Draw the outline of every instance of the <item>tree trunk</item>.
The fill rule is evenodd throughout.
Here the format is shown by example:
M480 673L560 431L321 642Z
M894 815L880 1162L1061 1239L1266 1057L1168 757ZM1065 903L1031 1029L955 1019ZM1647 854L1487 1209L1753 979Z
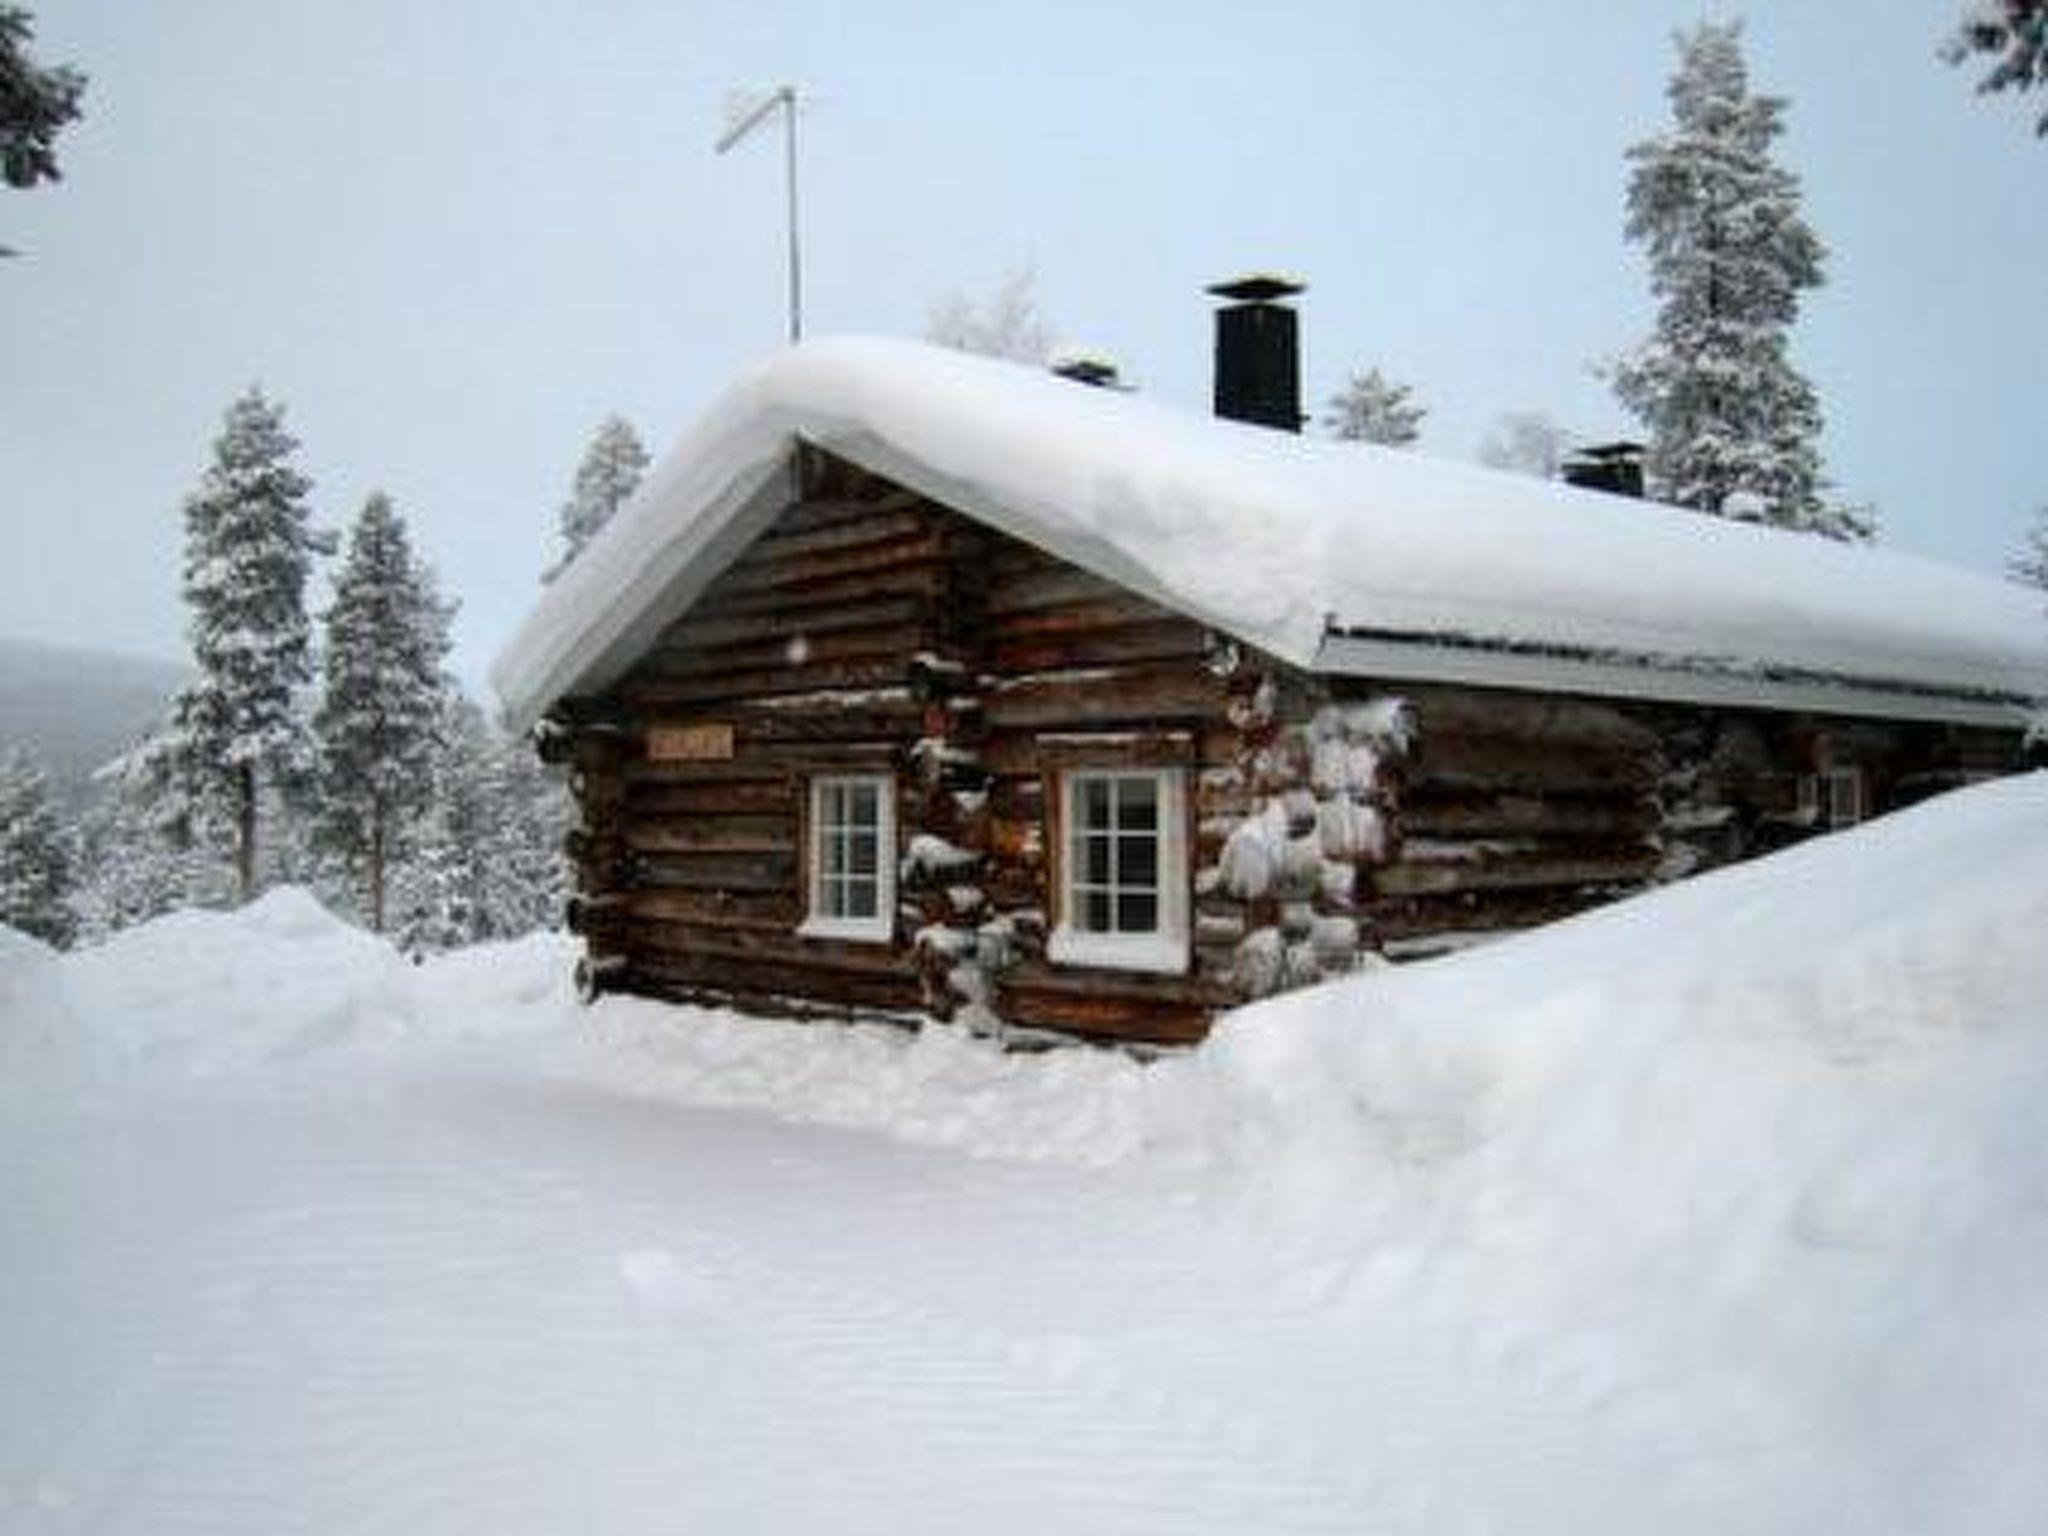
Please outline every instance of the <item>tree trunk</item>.
M257 849L257 790L254 766L245 762L235 770L235 844L237 895L239 903L246 904L254 896Z
M386 924L385 901L386 879L386 817L381 807L372 810L367 862L368 902L372 932L384 934Z

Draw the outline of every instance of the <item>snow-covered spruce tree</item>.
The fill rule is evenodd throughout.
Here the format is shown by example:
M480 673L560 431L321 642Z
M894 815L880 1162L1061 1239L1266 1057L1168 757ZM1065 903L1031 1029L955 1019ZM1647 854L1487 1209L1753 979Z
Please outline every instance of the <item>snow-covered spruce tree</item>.
M2048 85L2048 0L1968 0L1955 31L1941 48L1942 56L1953 65L1977 55L1991 55L1995 61L1991 69L1977 84L1981 93ZM2036 121L2036 132L2048 136L2048 111Z
M551 581L574 560L638 488L649 462L647 451L629 422L614 414L600 423L575 472L570 496L559 509L558 528L565 547L560 560L543 574L543 581Z
M929 309L924 335L928 341L960 351L1034 365L1043 365L1052 354L1056 338L1037 301L1035 271L1028 265L1007 275L985 302L978 304L957 293Z
M1406 447L1417 441L1419 424L1428 411L1411 400L1412 386L1390 382L1376 367L1363 374L1355 374L1344 389L1330 399L1323 424L1338 440L1361 441L1392 447Z
M137 752L108 776L106 791L88 811L82 830L82 879L77 901L83 937L91 942L183 906L224 906L232 899L229 874L215 852L190 836L190 825L175 806L166 806L146 754Z
M1613 369L1616 393L1648 431L1647 477L1657 498L1704 512L1848 539L1868 538L1871 526L1859 513L1825 503L1818 447L1823 419L1814 389L1787 359L1787 340L1803 291L1822 284L1823 245L1801 216L1798 180L1771 159L1771 145L1782 130L1783 99L1750 93L1737 23L1706 23L1676 39L1681 61L1668 87L1673 127L1631 148L1626 234L1646 247L1659 308L1653 336Z
M305 590L314 559L332 544L312 528L305 498L312 482L289 463L298 442L284 429L282 408L254 387L231 406L200 488L185 504L184 597L189 610L188 627L198 677L174 699L169 726L151 747L150 758L164 790L176 798L181 821L188 830L224 821L233 852L238 900L254 895L258 870L258 825L266 789L274 791L304 773L308 763L300 692L311 676Z
M2018 581L2048 591L2048 505L2037 511L2033 524L2027 532L2020 550L2008 563L2008 571Z
M384 932L389 871L432 801L434 768L450 683L443 670L454 606L439 599L431 573L414 555L403 523L385 493L370 495L349 535L332 605L324 616L324 691L314 719L320 840L346 858L359 883L363 911L373 931Z
M71 834L58 822L40 767L18 750L0 758L0 923L59 947L69 946L77 934L77 920L72 904L74 865Z
M541 768L528 746L492 728L471 701L451 698L435 777L435 804L397 881L393 937L413 952L437 950L473 942L514 937L559 923L567 885L567 870L561 846L569 815L565 788Z
M57 132L79 115L79 102L86 84L85 77L72 66L39 67L27 52L33 33L32 15L20 6L0 4L0 179L19 190L62 178L53 147Z

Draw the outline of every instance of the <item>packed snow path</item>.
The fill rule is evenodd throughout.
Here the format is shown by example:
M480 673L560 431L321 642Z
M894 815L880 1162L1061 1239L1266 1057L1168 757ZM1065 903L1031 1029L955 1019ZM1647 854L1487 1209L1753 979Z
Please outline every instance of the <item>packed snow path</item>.
M1008 1058L955 1034L790 1026L614 1000L586 1014L563 995L567 948L550 940L460 954L418 969L287 891L233 915L179 914L63 959L0 929L0 1532L293 1532L1487 1532L2038 1532L2048 1511L2048 1153L2048 775L1986 788L1459 959L1296 994L1240 1016L1201 1052L1147 1069L1103 1052Z
M1312 1277L1278 1271L1167 1188L892 1145L870 1135L631 1098L574 1079L504 1075L470 1056L431 1063L330 1063L288 1084L11 1111L0 1144L0 1239L12 1275L0 1331L0 1526L15 1532L384 1530L1305 1531L1433 1527L1430 1483L1455 1456L1537 1491L1568 1465L1586 1473L1585 1423L1556 1413L1577 1364L1553 1348L1508 1368L1474 1355L1442 1319L1342 1319ZM1587 1518L1626 1495L1640 1464L1624 1460L1572 1500Z

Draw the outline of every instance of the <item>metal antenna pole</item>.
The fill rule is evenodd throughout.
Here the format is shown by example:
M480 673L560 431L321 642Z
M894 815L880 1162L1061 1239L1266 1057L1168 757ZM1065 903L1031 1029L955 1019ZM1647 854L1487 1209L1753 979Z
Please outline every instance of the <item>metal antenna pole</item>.
M802 338L801 270L799 247L799 221L797 165L797 102L794 88L786 85L781 90L786 114L786 179L788 214L789 335L793 345Z
M802 333L798 187L797 168L797 93L793 86L785 84L760 100L731 124L715 145L715 153L723 154L751 132L779 105L786 113L786 172L788 272L789 338L792 343L800 341Z

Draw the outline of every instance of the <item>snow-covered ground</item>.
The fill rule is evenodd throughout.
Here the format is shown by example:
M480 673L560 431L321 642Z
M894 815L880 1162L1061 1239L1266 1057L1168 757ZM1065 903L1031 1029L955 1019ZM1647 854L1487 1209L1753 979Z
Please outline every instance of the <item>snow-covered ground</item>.
M1204 1050L1148 1068L1096 1051L1007 1058L960 1036L781 1025L613 1000L586 1015L566 997L567 949L544 939L414 966L288 891L234 915L179 914L69 958L0 932L0 1531L13 1532L1103 1531L2038 1532L2048 1517L2048 775L1976 789L1793 852L1457 958L1295 995L1240 1014Z

